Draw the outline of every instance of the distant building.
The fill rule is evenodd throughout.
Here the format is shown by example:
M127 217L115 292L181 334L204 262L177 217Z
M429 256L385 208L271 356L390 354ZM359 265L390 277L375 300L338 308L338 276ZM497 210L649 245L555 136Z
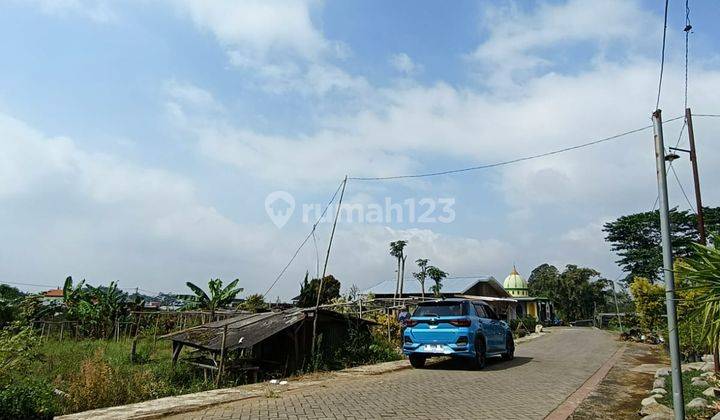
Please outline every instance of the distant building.
M539 297L535 297L529 296L529 289L526 281L517 271L514 266L512 271L505 279L503 283L504 288L518 303L515 307L515 314L518 318L529 315L534 317L543 323L552 321L555 316L553 305L549 298Z
M52 301L62 302L64 294L63 293L63 289L58 288L45 291L40 293L44 302L54 302Z
M462 298L483 300L492 305L501 318L513 319L515 311L513 307L517 301L513 298L493 276L481 276L477 277L447 278L442 280L441 295L445 298ZM396 280L389 280L378 284L360 293L361 296L373 295L376 299L393 299L395 292ZM419 282L413 279L406 279L404 284L402 298L418 298L423 296ZM424 296L429 299L433 298L433 294L429 289L435 283L429 278L425 283L425 291Z

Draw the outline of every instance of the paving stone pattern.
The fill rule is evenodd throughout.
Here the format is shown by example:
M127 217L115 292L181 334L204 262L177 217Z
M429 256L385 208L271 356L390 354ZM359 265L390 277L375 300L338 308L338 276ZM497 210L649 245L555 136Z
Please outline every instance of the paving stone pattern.
M556 329L550 334L518 346L515 360L508 362L493 359L483 371L472 371L456 361L442 362L424 369L410 369L373 376L330 379L321 385L212 407L207 409L172 417L176 419L357 419L380 418L429 419L542 419L569 396L609 358L619 346L609 334L598 330L586 328Z

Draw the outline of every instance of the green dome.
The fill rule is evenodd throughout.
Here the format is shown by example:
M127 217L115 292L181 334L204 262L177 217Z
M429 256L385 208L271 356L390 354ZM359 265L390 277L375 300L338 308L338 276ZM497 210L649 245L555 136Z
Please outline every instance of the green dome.
M511 295L515 297L519 297L528 296L528 287L526 282L522 276L518 273L514 266L512 272L505 279L503 285L504 289Z

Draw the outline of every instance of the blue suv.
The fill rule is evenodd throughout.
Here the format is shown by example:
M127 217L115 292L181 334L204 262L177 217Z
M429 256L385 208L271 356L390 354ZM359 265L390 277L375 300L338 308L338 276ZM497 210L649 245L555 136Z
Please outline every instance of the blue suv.
M511 330L505 322L500 320L491 306L484 301L472 300L449 299L420 303L410 318L406 322L406 328L403 334L403 354L408 355L412 367L419 368L424 366L427 358L437 356L463 357L469 359L475 368L482 369L485 365L487 357L500 355L506 360L513 360L515 347Z

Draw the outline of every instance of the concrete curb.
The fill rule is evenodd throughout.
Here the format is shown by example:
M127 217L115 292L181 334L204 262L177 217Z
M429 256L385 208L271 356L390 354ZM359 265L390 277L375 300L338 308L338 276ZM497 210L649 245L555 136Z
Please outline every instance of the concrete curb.
M274 385L267 382L240 386L169 397L126 405L98 409L56 417L59 420L122 419L148 420L195 411L218 405L266 396L269 393L281 393L321 385L335 378L346 378L354 376L379 375L411 368L407 359L355 367L333 372L325 372L320 379L313 379L300 377L289 381L287 385ZM517 345L544 336L547 332L535 333L516 340Z

